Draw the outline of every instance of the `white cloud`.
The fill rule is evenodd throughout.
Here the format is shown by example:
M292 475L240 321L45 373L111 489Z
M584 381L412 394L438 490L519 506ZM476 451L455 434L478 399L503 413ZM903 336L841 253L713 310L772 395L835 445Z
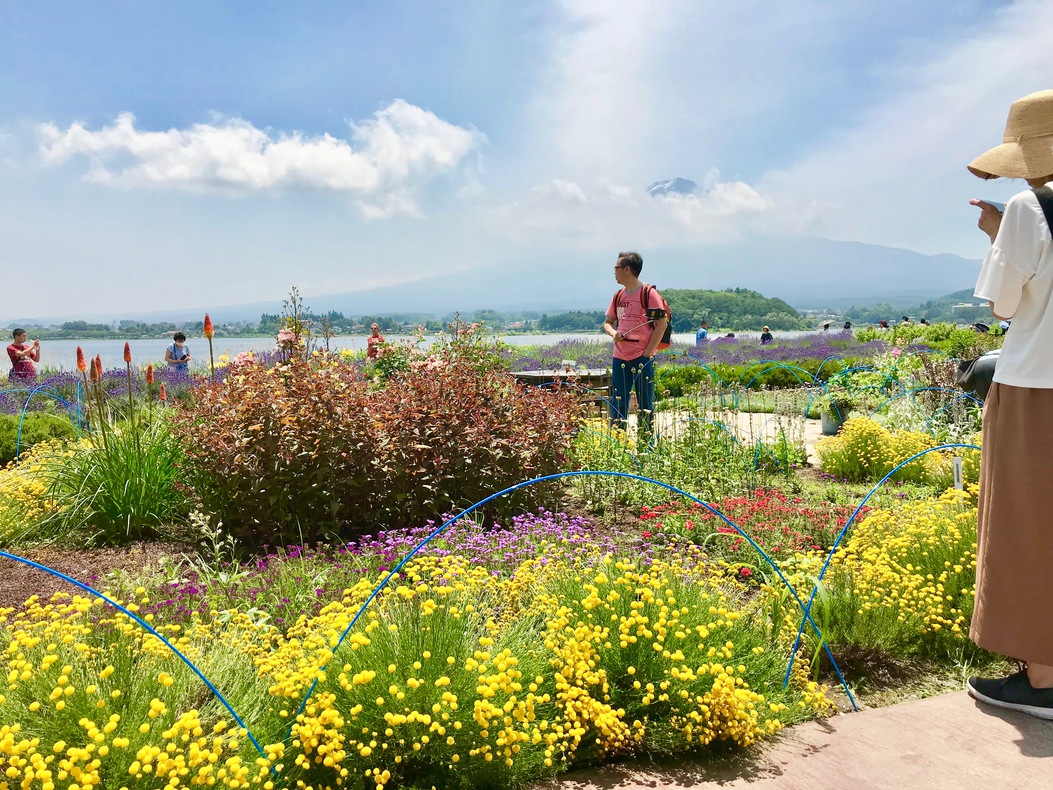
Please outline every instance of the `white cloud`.
M657 246L702 245L726 242L763 225L774 208L771 200L746 183L739 181L722 182L714 171L707 178L709 189L688 195L674 194L652 197L646 191L600 179L592 186L585 187L574 181L555 179L535 186L521 199L493 210L486 226L518 244L544 246L552 243L583 249L608 247L613 240L622 239L638 247Z
M159 132L136 129L134 115L123 112L112 125L93 131L76 122L63 131L51 123L39 127L43 162L54 165L84 156L90 161L87 178L101 184L129 187L153 186L193 190L225 190L241 192L306 188L350 193L365 217L379 218L400 214L419 215L418 190L436 177L456 170L486 139L481 133L448 123L432 113L398 99L364 122L351 125L350 141L327 134L312 137L297 132L273 134L241 119L227 119Z

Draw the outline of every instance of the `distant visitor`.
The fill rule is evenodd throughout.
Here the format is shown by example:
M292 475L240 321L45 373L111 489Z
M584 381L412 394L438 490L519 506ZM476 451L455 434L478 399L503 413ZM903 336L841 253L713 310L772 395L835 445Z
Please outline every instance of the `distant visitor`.
M708 321L702 321L699 329L697 330L695 339L696 345L700 343L708 338Z
M39 339L35 339L30 343L26 343L27 331L21 328L15 328L12 333L13 342L7 346L7 350L12 367L8 379L15 380L35 379L36 375L35 363L40 363L40 348Z
M760 338L760 343L763 345L767 344L773 341L773 336L770 330L769 326L762 326L762 332Z
M386 341L383 336L377 323L372 323L370 329L370 334L367 340L367 359L376 359L379 355L380 347Z
M185 334L181 332L176 332L173 337L173 344L165 349L165 361L169 368L182 372L188 372L189 364L191 357L189 349L185 344L186 340Z

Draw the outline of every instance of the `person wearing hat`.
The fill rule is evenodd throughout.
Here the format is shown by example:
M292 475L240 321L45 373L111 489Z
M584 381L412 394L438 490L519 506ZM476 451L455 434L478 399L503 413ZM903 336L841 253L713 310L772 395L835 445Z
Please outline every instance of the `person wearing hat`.
M773 335L771 334L769 326L766 325L762 327L762 333L760 337L760 343L763 345L767 344L773 341Z
M1053 720L1053 522L1046 499L1041 495L1053 473L1053 348L1053 190L1048 185L1053 179L1053 90L1044 90L1017 100L1010 108L1002 144L974 159L967 169L984 180L999 177L1025 179L1030 188L1011 197L1003 209L979 198L969 201L981 209L978 225L992 240L975 288L975 297L989 301L995 319L1013 320L1013 330L1005 337L984 409L978 521L975 604L969 635L979 647L1016 659L1025 667L1006 678L969 678L967 692L983 703Z

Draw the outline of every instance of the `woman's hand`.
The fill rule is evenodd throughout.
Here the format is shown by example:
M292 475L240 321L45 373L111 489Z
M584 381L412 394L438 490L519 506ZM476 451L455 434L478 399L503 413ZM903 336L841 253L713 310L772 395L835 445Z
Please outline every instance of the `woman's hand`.
M970 204L979 207L981 211L977 226L988 235L993 244L998 232L1002 218L1002 213L994 206L975 198L970 200Z

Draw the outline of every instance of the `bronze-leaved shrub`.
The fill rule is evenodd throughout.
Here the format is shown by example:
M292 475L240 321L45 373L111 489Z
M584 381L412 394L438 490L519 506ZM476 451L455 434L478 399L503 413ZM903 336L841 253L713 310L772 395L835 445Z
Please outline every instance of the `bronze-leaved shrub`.
M178 430L188 454L187 481L204 510L249 544L309 543L383 529L418 525L467 506L518 482L562 470L578 415L577 401L570 392L521 389L506 373L475 369L469 360L451 359L425 361L391 378L382 389L372 388L355 369L338 364L311 365L298 361L270 369L249 365L229 374L224 382L200 388L193 403L184 406ZM493 517L541 504L544 492L534 485L492 503L486 514Z

